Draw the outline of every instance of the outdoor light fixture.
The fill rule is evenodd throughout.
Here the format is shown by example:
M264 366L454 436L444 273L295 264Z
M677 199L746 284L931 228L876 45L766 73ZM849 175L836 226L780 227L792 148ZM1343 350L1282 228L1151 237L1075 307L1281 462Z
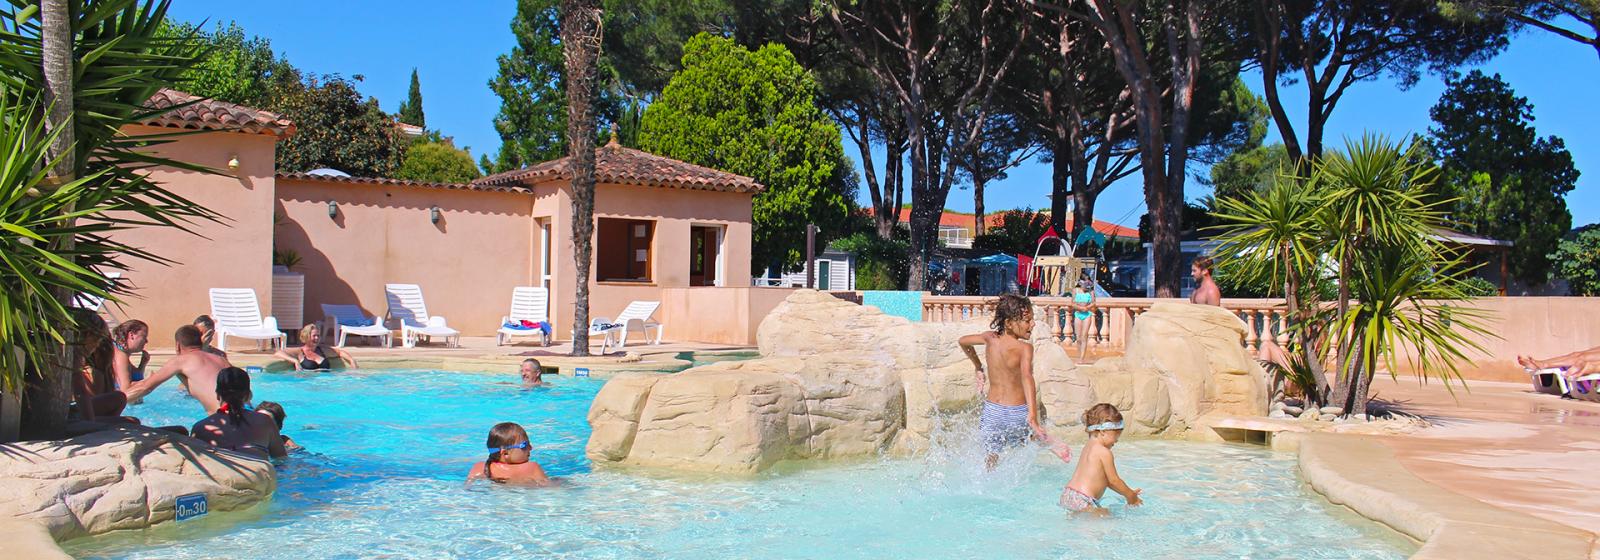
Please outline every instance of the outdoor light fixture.
M329 201L327 204L327 212L330 219L333 219L337 217L338 210L337 205L335 201Z
M441 217L441 209L437 206L433 206L430 210L430 219L431 223L436 224L440 221Z
M232 155L227 163L227 167L231 170L236 170L240 167L240 163L237 155Z

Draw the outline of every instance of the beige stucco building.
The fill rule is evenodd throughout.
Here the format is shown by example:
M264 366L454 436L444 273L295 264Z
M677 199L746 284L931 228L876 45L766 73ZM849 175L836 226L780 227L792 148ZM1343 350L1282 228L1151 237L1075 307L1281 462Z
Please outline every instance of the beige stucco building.
M144 228L118 233L125 240L178 262L170 267L140 262L122 273L138 293L115 314L152 323L154 345L169 345L172 330L209 310L208 288L252 288L266 313L272 308L272 251L294 251L301 260L291 271L304 275L303 322L320 321L322 303L356 304L375 317L385 315L384 283L419 284L431 314L443 316L466 336L491 336L508 310L514 286L548 287L557 340L570 339L577 282L572 237L573 198L566 158L461 184L450 184L305 173L278 173L274 168L275 142L293 133L293 124L270 113L215 101L202 101L155 118L128 134L145 134L179 128L199 131L158 147L163 156L216 168L218 175L159 169L151 175L166 188L222 215L224 222L193 224L194 235L170 228ZM753 342L756 323L788 293L784 290L750 287L752 198L763 188L752 179L622 147L613 142L597 150L593 267L589 279L591 317L611 317L635 299L663 302L656 315L670 340L742 344ZM196 101L181 92L164 91L151 101L158 108ZM302 325L280 323L284 330Z

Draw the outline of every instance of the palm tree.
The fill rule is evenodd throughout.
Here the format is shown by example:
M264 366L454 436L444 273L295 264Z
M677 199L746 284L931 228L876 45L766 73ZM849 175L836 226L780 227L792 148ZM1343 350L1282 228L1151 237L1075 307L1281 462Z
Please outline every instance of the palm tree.
M572 175L574 256L576 268L576 285L572 356L589 356L588 328L589 280L592 261L592 242L595 183L595 115L594 106L598 59L602 34L602 9L598 0L564 0L561 7L561 36L565 66L568 101L568 128L569 164Z
M1381 365L1393 375L1401 368L1395 355L1409 349L1413 369L1422 375L1436 374L1448 384L1460 378L1457 366L1469 350L1483 350L1471 336L1487 336L1485 312L1456 305L1469 298L1463 281L1470 269L1459 254L1442 243L1436 234L1447 222L1440 209L1447 203L1435 190L1436 168L1420 153L1417 145L1404 146L1374 135L1348 143L1345 154L1332 154L1314 162L1307 177L1283 173L1265 190L1240 199L1220 199L1217 216L1223 223L1220 250L1225 265L1248 274L1262 274L1283 285L1297 344L1294 368L1307 371L1317 387L1305 387L1312 401L1337 404L1348 414L1365 414L1370 381ZM1339 287L1335 301L1326 306L1318 299L1315 281L1331 273ZM1335 357L1336 380L1330 381L1324 369L1331 356Z
M147 119L156 113L143 105L158 89L169 86L203 53L197 36L157 37L168 2L129 0L12 0L9 10L0 13L0 148L5 150L0 165L0 243L0 355L3 389L10 394L27 385L24 428L29 437L56 437L63 431L76 355L69 303L78 293L114 299L127 288L107 280L98 270L127 268L126 259L169 262L146 251L117 242L108 234L128 227L177 226L196 219L216 219L215 215L147 181L144 173L152 166L168 166L203 172L207 170L149 155L148 148L165 140L160 136L128 137L122 128Z

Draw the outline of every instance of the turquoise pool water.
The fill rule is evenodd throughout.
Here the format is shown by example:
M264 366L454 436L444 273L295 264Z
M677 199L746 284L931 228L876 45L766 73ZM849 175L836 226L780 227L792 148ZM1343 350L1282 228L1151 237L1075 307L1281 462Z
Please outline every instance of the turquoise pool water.
M550 387L523 390L506 377L429 371L381 371L307 375L271 374L256 376L256 399L282 402L289 415L286 432L307 448L280 467L279 491L270 502L244 512L214 513L196 520L72 541L65 548L79 558L606 558L1278 558L1399 559L1414 551L1414 545L1309 493L1293 474L1293 459L1254 447L1152 441L1123 443L1116 449L1125 478L1144 490L1147 506L1129 509L1109 497L1115 517L1106 520L1069 518L1055 504L1072 467L1036 449L1021 449L988 476L975 467L959 428L946 433L951 443L924 457L822 465L794 465L749 480L592 470L582 453L588 432L585 414L602 381L558 377ZM534 489L462 484L471 462L481 461L487 428L499 420L519 421L530 431L535 459L566 482L559 488ZM130 411L154 423L190 424L199 408L174 386L164 388Z

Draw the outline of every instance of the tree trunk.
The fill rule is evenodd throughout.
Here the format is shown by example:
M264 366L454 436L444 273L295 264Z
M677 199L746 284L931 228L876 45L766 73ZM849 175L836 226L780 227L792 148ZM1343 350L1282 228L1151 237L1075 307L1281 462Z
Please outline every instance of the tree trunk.
M564 0L561 10L562 24L561 35L565 65L568 102L568 125L567 129L573 197L573 235L576 278L572 356L589 356L589 294L594 220L593 216L595 188L595 130L594 93L602 30L600 0Z
M981 174L974 173L973 180L974 199L975 235L984 235L986 231L986 218L984 202L984 195L985 181Z
M1061 138L1055 143L1052 158L1052 188L1050 225L1059 235L1066 235L1069 197L1073 196L1070 155L1071 151L1070 143Z
M75 137L73 119L75 108L73 85L74 61L72 24L66 0L42 0L41 5L43 74L45 82L45 100L48 110L45 126L48 131L59 131L48 153L53 158L60 158L50 172L56 185L74 180L77 160L73 155ZM50 363L27 383L24 393L24 416L21 420L24 437L30 439L55 439L64 435L72 396L71 385L78 333L72 326L65 326L66 343L52 345ZM75 246L73 236L63 236L51 250L57 254L71 254ZM52 296L64 303L70 301L74 294L71 290L57 287L51 289Z

